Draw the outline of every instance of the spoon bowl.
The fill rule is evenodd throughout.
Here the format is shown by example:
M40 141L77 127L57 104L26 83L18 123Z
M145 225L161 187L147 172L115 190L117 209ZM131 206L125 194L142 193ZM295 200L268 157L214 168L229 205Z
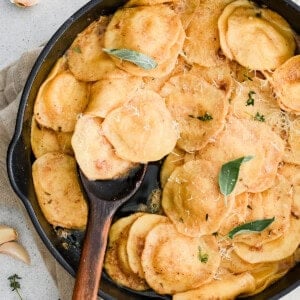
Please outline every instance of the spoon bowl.
M147 165L139 165L138 167L131 170L127 176L114 180L102 180L92 181L85 177L80 169L79 172L83 187L89 201L89 213L87 227L75 283L72 300L81 300L86 299L93 300L97 298L104 257L110 225L114 214L119 207L128 200L136 193L140 186L146 173Z

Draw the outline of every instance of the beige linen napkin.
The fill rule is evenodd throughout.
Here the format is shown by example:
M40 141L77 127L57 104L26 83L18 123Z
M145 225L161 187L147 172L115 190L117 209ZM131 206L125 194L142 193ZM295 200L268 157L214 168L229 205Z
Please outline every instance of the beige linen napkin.
M10 257L0 254L0 299L11 300L18 299L16 293L10 290L8 277L16 273L23 278L20 280L21 288L20 292L24 300L33 300L37 299L50 300L67 300L71 299L74 280L55 260L46 248L37 234L31 222L23 205L13 191L10 185L7 174L6 165L6 155L8 146L14 131L16 116L23 87L34 62L40 52L41 48L39 48L23 55L17 62L1 71L0 72L0 224L6 224L15 228L19 234L19 240L29 252L31 259L31 265L29 266Z

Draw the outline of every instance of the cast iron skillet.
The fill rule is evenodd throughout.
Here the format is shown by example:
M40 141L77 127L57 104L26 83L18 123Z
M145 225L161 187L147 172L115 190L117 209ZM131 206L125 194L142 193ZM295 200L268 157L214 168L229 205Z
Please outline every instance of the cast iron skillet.
M34 159L31 151L30 138L30 131L33 106L37 91L56 61L68 48L78 33L82 31L87 25L103 14L109 14L115 11L118 7L126 2L125 0L92 0L79 10L63 24L46 45L37 60L29 76L23 92L18 112L15 133L8 149L7 162L7 168L10 181L13 188L24 204L33 223L42 240L55 258L69 273L75 276L80 256L80 248L84 233L79 231L73 231L66 239L57 234L61 229L55 229L47 223L38 205L33 186L31 172L31 165ZM160 162L150 164L143 184L138 193L118 211L117 218L135 211L141 203L147 204L149 196L153 190L159 186L158 177ZM103 273L99 295L105 299L147 299L151 298L162 299L171 299L166 296L159 296L152 291L136 292L117 286ZM300 263L287 274L287 275L263 292L250 299L277 299L292 290L300 284ZM289 21L294 30L300 33L300 7L288 0L282 0L272 1L265 0L256 2L265 5L276 11Z

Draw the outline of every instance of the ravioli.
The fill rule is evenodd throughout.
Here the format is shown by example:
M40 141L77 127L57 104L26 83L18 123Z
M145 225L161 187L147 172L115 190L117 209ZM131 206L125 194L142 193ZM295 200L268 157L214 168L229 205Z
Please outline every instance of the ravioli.
M85 81L94 81L99 80L104 77L110 72L114 71L116 68L115 64L108 55L101 50L104 46L104 32L109 21L109 18L105 16L101 16L99 20L92 23L82 32L76 38L67 52L68 65L71 71L78 80Z
M73 150L71 145L71 141L72 133L68 132L60 132L49 129L41 126L36 122L33 116L31 126L31 144L32 150L36 158L37 158L49 152L61 152L66 154L73 155Z
M248 204L251 209L248 209L244 221L238 225L256 220L275 218L274 222L265 230L259 233L248 233L236 235L234 238L234 242L242 242L252 246L257 247L283 236L288 230L290 226L290 220L292 201L291 186L283 176L277 176L274 186L267 190L253 195L250 199Z
M136 93L133 97L122 106L110 112L105 119L103 123L103 131L105 136L114 147L118 156L126 160L143 163L150 161L155 161L160 159L172 151L177 141L178 134L175 123L170 113L167 109L163 100L156 92L146 91Z
M164 187L171 175L175 168L182 165L186 162L193 159L195 155L187 153L179 149L175 148L166 158L161 168L160 175L160 182L162 187Z
M74 158L65 154L56 152L50 152L52 153L47 153L35 160L32 166L32 172L34 187L40 207L48 222L54 226L58 226L71 229L81 229L85 228L87 221L87 212L88 214L87 204L80 187L78 177L76 170L76 162Z
M120 9L114 15L106 30L105 37L105 48L110 49L127 49L139 52L151 58L157 63L157 67L151 70L146 70L135 65L129 62L112 57L118 67L136 76L142 76L161 77L168 74L174 68L179 52L182 48L185 35L179 16L166 5L156 5L154 6L140 6Z
M219 65L223 62L222 58L219 55L220 44L218 30L218 19L226 5L233 0L205 0L203 1L198 1L198 4L195 8L193 15L186 29L186 33L187 37L183 47L187 61L201 65L201 66L212 67Z
M91 117L87 115L80 117L77 122L74 133L72 137L72 146L74 150L76 160L85 176L90 180L101 180L118 178L126 175L130 169L134 168L135 165L129 161L123 160L116 155L112 146L104 136L102 128L102 119L95 117Z
M249 293L255 289L255 280L252 275L251 276L248 272L236 275L228 275L220 280L214 280L208 283L203 285L198 289L191 290L183 293L174 294L173 299L176 300L202 299L212 299L216 298L225 299L233 299L239 295L245 293Z
M288 60L274 71L271 81L278 99L279 104L283 110L289 111L298 115L300 114L300 75L300 55L296 55Z
M221 90L199 77L191 74L184 74L173 77L165 84L160 93L164 97L166 98L166 104L172 115L179 125L180 138L178 139L177 146L186 151L194 151L202 149L212 140L214 139L223 128L225 123L225 119L228 109L228 103L224 91Z
M170 219L180 233L188 236L197 237L217 232L222 222L227 216L231 210L234 202L234 197L229 195L227 199L220 193L217 180L219 167L211 161L201 160L193 160L175 169L168 181L164 186L162 200L162 206L165 213Z
M268 81L254 77L250 80L246 80L241 83L236 84L235 92L233 93L231 103L231 108L233 115L238 118L252 120L260 120L259 116L265 120L265 123L272 127L272 129L278 133L278 135L285 134L284 129L285 131L284 123L286 120L284 113L281 110L276 100L273 95L273 92L270 85Z
M288 120L287 135L288 135L287 140L287 144L286 146L283 160L286 162L295 164L299 165L300 163L300 122L299 118L295 118L294 120Z
M257 247L248 245L244 243L240 242L234 243L234 249L237 254L243 259L248 262L253 263L266 262L277 261L285 258L292 255L297 248L299 244L300 232L300 219L294 218L296 217L291 217L291 221L290 226L286 233L282 236L276 239Z
M116 282L120 285L128 287L132 289L139 290L144 290L148 289L148 286L144 279L140 277L134 273L127 267L126 267L128 263L126 255L122 256L119 255L122 250L119 248L124 246L119 244L122 242L123 237L123 232L127 234L129 228L136 219L142 215L142 213L136 213L126 217L120 219L111 226L109 235L109 239L104 261L104 267L109 276ZM121 257L122 257L123 261L121 261Z
M144 271L142 265L141 258L144 248L145 243L145 239L148 234L156 224L169 221L165 216L153 214L144 214L134 221L134 222L131 226L128 232L128 237L126 241L126 249L128 260L128 264L133 272L137 274L142 278L146 277L145 276Z
M142 86L142 79L137 77L131 76L124 76L120 78L112 78L102 79L92 84L90 96L88 105L84 113L87 114L98 117L105 118L109 112L116 108L123 105Z
M152 289L161 294L172 294L190 289L195 288L206 282L213 277L220 263L220 257L215 237L211 236L207 236L200 238L194 238L183 235L176 231L172 224L162 223L155 226L149 233L146 238L145 243L144 250L142 254L142 265L145 272L145 278ZM201 255L206 255L207 259L205 263L201 260Z
M48 77L39 90L34 107L34 115L37 122L41 125L52 129L56 131L69 132L73 132L77 119L77 115L84 111L88 103L89 86L85 83L77 80L70 71L66 70L58 71L52 76Z
M218 24L221 48L224 54L231 60L235 60L241 65L254 70L272 70L278 67L288 59L293 56L295 49L295 42L292 30L287 22L280 16L276 13L266 8L260 8L256 6L251 2L244 0L239 0L233 2L226 6L218 20Z
M208 146L199 154L199 158L213 161L220 166L225 163L243 156L253 156L253 159L242 165L240 169L239 181L235 188L234 193L237 194L247 191L252 193L263 191L272 186L275 180L279 163L282 159L284 151L284 142L277 134L272 131L270 127L262 122L252 120L238 119L231 117L227 121L225 130L221 133L216 141Z
M287 273L288 269L292 268L294 265L294 259L292 256L285 259L281 260L277 262L267 263L264 264L260 267L252 271L251 270L251 274L255 279L256 286L255 291L246 294L245 296L251 296L256 294L259 293L282 277Z

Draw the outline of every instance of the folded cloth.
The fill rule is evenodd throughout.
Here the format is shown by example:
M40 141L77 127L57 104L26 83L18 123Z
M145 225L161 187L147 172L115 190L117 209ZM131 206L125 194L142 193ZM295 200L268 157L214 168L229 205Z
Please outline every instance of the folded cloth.
M15 63L0 72L0 180L0 225L5 224L16 229L19 235L19 241L27 250L31 258L31 264L28 266L23 263L8 256L0 254L0 263L1 267L0 278L0 299L10 300L17 299L16 292L11 290L8 277L17 273L21 278L19 281L21 286L20 293L24 300L33 300L37 299L50 300L67 300L71 299L74 282L73 278L56 262L54 258L46 248L37 234L22 203L15 194L10 185L7 174L6 165L6 159L7 149L15 128L15 121L23 87L34 62L41 50L41 47L25 54Z

